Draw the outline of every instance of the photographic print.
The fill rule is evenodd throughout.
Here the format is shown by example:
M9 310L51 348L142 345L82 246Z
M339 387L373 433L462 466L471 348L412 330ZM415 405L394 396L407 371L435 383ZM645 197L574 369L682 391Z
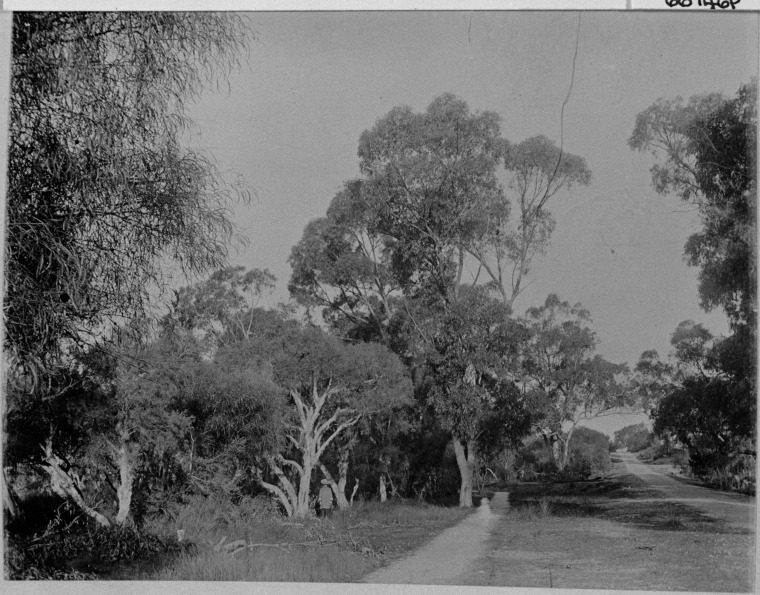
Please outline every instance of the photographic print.
M0 14L8 95L3 281L3 587L18 589L24 581L143 581L148 589L231 589L388 590L384 585L563 589L754 592L756 575L756 214L758 15L733 2L663 2L661 10L435 10L187 12L17 12Z

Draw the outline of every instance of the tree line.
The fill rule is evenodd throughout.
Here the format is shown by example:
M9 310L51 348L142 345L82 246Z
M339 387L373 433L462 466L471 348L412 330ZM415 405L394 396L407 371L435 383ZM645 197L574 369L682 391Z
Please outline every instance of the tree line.
M669 161L653 170L655 188L703 203L705 229L690 240L686 250L701 271L700 290L705 306L723 306L732 318L734 336L721 342L706 337L698 325L682 328L675 346L679 360L696 366L694 374L678 377L651 352L633 370L600 357L589 311L554 294L519 316L513 310L538 256L547 252L555 222L548 207L556 196L592 182L586 162L540 135L515 144L502 136L500 118L493 112L471 112L466 102L450 94L439 95L421 113L397 106L360 135L358 177L344 183L322 218L310 222L290 254L292 303L267 310L258 303L276 279L266 270L224 266L233 231L229 201L246 198L246 186L219 173L209 156L182 148L186 101L237 64L247 35L244 20L230 14L14 14L5 301L6 391L4 473L25 490L53 489L103 526L138 521L146 515L167 513L191 493L230 499L263 492L288 516L306 516L313 505L313 481L325 477L343 508L356 496L436 497L455 486L461 506L471 506L477 471L531 434L541 436L560 471L568 465L572 436L581 421L651 400L659 427L691 446L695 432L678 433L666 413L677 394L716 394L718 403L743 403L754 380L736 357L754 338L753 267L739 268L748 246L747 221L733 216L754 207L754 183L741 182L737 152L711 174L696 141L665 148ZM697 130L711 129L710 146L735 147L719 135L749 133L748 86L743 101L709 97ZM644 149L673 135L656 127L681 122L676 105L658 103L638 117L630 146ZM167 260L208 278L171 293L164 267ZM152 310L154 288L174 297L161 315ZM737 263L730 287L721 289L728 260ZM730 419L722 437L747 436ZM694 161L693 181L677 168ZM716 249L732 241L715 267ZM740 117L734 131L725 122Z

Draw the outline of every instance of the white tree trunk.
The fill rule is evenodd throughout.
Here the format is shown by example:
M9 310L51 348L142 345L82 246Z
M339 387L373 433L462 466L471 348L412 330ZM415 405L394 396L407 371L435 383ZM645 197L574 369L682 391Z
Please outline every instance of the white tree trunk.
M86 504L74 481L62 467L63 462L56 454L52 452L52 444L50 439L43 448L45 456L46 470L50 477L52 489L55 493L64 498L70 498L86 514L92 518L100 525L104 527L111 527L111 522L105 516Z
M316 467L321 467L328 477L329 474L320 462L320 458L329 444L342 432L359 421L360 416L353 414L352 410L338 408L327 421L321 419L322 409L328 398L337 392L330 385L319 395L316 378L313 378L310 399L305 399L296 389L291 389L290 394L297 409L300 426L286 437L299 453L301 462L279 458L282 462L295 470L296 477L291 481L272 457L268 461L269 465L278 477L279 487L264 482L259 478L259 484L280 498L289 516L304 518L309 514L309 495L312 471ZM349 504L345 496L345 479L348 467L348 460L346 457L345 466L341 466L342 490L332 481L333 489L339 505L347 508ZM298 486L297 492L294 485Z
M379 480L379 486L380 502L387 502L387 490L385 480L385 474L381 472Z
M118 510L115 521L118 525L124 525L129 515L132 497L133 477L132 463L130 459L130 454L125 440L122 440L117 453L117 460L120 476L120 482L117 490L118 506Z
M460 473L461 479L459 506L468 508L473 506L472 498L473 486L473 472L476 462L475 441L467 441L467 451L465 454L465 447L458 437L454 437L453 441L456 458Z
M339 509L341 510L348 509L350 505L345 495L347 483L347 478L349 466L350 452L350 448L345 448L341 450L339 460L339 479L337 485L337 492L335 492L336 501Z
M567 466L569 462L570 448L570 441L576 426L572 426L568 431L568 433L564 440L563 444L561 462L560 466L560 470L564 470Z

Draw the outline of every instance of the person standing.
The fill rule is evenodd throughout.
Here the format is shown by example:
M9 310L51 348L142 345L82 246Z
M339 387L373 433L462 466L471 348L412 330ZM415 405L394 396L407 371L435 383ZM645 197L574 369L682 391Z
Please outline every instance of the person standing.
M320 516L328 516L331 512L333 505L333 495L327 479L323 479L318 498L320 510Z

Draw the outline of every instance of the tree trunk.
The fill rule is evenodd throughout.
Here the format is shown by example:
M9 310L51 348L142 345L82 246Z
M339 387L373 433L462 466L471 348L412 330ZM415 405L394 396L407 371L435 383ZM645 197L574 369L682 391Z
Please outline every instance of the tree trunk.
M349 466L350 452L350 448L345 448L340 450L338 467L339 469L339 478L335 495L338 508L341 510L349 509L350 505L345 494L347 482L347 477Z
M379 480L379 486L380 502L387 502L387 490L385 480L385 474L381 472Z
M297 518L305 518L309 511L309 495L312 471L314 462L310 452L303 452L303 474L300 479L296 506L294 507L293 516Z
M133 479L133 473L128 448L125 440L122 440L119 448L117 452L117 463L119 468L120 478L120 483L117 489L118 507L118 511L115 520L118 525L124 525L129 515L132 497Z
M320 462L319 467L327 480L335 497L337 505L340 510L344 510L350 507L350 504L345 496L345 490L346 480L345 475L341 475L339 482L336 483L332 475L326 467L325 465Z
M50 477L51 482L51 486L54 492L64 498L68 498L74 501L77 506L86 514L92 518L100 525L107 528L111 526L111 522L102 514L87 505L73 480L63 468L62 465L63 461L56 454L52 452L52 445L49 439L47 443L42 449L45 454L46 470Z
M17 503L18 501L10 486L6 472L3 470L2 480L3 488L3 509L7 516L6 518L13 519L18 515L18 507Z
M454 437L453 441L456 458L461 477L460 498L459 506L468 508L473 506L472 498L473 486L473 472L476 462L476 457L475 442L471 440L467 442L466 447L467 453L464 446L458 437Z
M562 443L562 452L561 461L559 467L560 470L564 470L567 466L569 462L570 448L570 441L575 429L575 425L568 430L567 435Z
M552 456L557 467L560 471L564 468L564 459L561 448L561 443L559 437L554 433L551 438L552 442Z

